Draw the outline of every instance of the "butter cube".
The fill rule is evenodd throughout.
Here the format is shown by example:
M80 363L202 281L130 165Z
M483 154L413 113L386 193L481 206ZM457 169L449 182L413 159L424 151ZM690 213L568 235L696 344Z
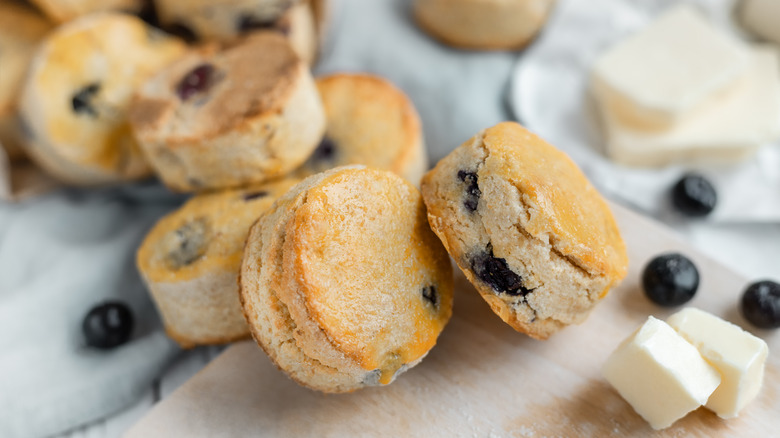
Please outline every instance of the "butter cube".
M738 86L700 110L695 116L667 130L661 131L648 131L630 127L619 118L610 107L601 105L602 119L607 138L607 153L612 160L621 164L637 166L660 166L676 162L695 161L713 163L728 163L749 157L762 145L777 139L780 135L780 76L776 54L771 48L757 47L749 51L751 63L745 77L738 81Z
M737 416L738 412L759 393L762 383L765 363L768 353L768 345L761 339L756 337L737 326L708 313L694 308L686 308L669 317L667 321L678 333L697 348L699 352L721 374L721 383L707 401L706 406L722 418L731 418Z
M633 408L642 417L655 429L664 429L693 410L704 404L720 383L721 379L719 373L703 359L695 347L683 338L665 322L650 316L643 326L621 343L608 359L602 371L605 378Z
M598 59L593 67L592 88L596 99L625 124L640 129L663 129L680 122L733 85L747 70L749 62L745 44L725 35L713 26L690 5L684 4L673 8L643 29L614 46Z
M743 0L739 8L742 23L750 30L761 37L780 46L780 1L776 0Z

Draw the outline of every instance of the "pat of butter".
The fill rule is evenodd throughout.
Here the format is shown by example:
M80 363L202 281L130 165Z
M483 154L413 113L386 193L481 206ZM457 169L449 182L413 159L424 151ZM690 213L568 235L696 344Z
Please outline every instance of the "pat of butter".
M605 378L635 410L641 416L655 429L664 429L680 418L704 404L720 383L721 379L719 373L705 361L693 345L680 336L677 332L664 322L650 316L643 326L621 343L608 359L602 371Z
M768 345L761 339L756 337L737 326L708 313L694 308L687 308L669 317L667 321L678 333L695 346L704 358L719 371L722 380L720 385L709 398L705 406L723 418L734 418L742 408L757 395L762 384L765 363L768 353Z
M593 67L592 86L595 97L621 119L624 124L644 129L658 129L667 128L681 121L731 86L746 72L749 62L745 44L725 35L715 28L690 5L684 4L673 8L643 29L619 43L600 57Z
M776 0L743 0L739 7L740 14L742 23L750 30L762 38L780 45L780 1Z
M701 110L692 118L668 130L653 132L629 127L607 106L601 106L603 123L607 138L607 154L614 161L622 164L636 166L660 166L678 162L728 163L749 157L762 145L780 137L780 76L776 54L771 48L758 47L750 50L751 65L745 76L735 88Z

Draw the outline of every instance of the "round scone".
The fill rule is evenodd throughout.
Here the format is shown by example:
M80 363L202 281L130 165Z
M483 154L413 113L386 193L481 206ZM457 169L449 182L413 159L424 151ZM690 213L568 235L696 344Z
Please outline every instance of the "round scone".
M323 103L327 121L325 136L310 158L295 172L301 176L306 176L334 167L351 164L361 164L392 171L418 186L423 174L427 169L428 164L419 117L412 103L403 92L382 78L366 74L336 74L319 78L315 81Z
M107 11L138 12L144 7L145 0L29 0L35 5L41 9L46 15L57 22L62 23L69 21L81 16L96 12Z
M483 131L454 150L423 177L422 192L428 211L429 223L462 270L496 314L515 329L538 339L544 339L567 325L582 322L597 302L626 275L627 261L625 246L608 205L573 162L566 155L514 122L505 122Z
M137 179L150 175L150 170L132 136L126 117L127 108L134 88L155 72L183 53L186 47L182 42L150 27L134 16L117 13L95 13L62 25L48 35L35 53L21 96L20 109L29 137L25 140L26 151L40 166L57 178L69 183L86 185L107 183Z
M23 156L22 145L23 137L16 115L18 92L22 84L33 53L38 43L51 28L52 24L34 10L6 0L0 0L0 136L0 142L6 150L9 158L18 158Z
M275 31L287 38L296 53L306 62L312 64L317 50L317 35L315 19L311 6L305 1L293 0L156 0L156 6L160 21L164 28L191 41L210 41L229 42L244 34L257 30L266 30Z
M325 392L347 392L367 386L388 384L402 372L417 364L435 344L438 336L451 316L453 281L449 257L426 223L425 210L420 194L409 182L391 172L357 166L344 166L311 176L286 193L253 226L247 239L240 274L240 295L242 306L253 336L280 369L302 385Z
M556 0L414 0L413 10L416 21L425 31L444 43L458 48L484 50L505 49L520 49L529 44L546 22Z
M217 53L210 47L192 51L139 88L128 117L148 160L164 183L177 192L232 187L261 182L281 176L302 164L316 147L325 129L325 118L321 101L308 68L294 53L285 39L276 33L262 31L238 45Z
M239 302L237 280L245 239L251 226L263 212L267 210L278 197L283 194L299 180L290 178L263 185L199 195L192 198L179 209L162 218L148 234L137 252L137 267L161 314L167 333L182 346L187 348L199 345L225 343L250 336Z

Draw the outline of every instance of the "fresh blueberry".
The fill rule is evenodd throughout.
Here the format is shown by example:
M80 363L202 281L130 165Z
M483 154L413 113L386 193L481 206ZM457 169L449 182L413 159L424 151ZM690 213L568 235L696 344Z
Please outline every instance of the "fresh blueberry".
M436 287L432 285L423 287L422 291L422 295L424 299L428 301L433 307L438 307L438 295Z
M757 327L766 329L775 328L780 328L780 284L776 282L768 280L762 280L754 283L748 286L742 297L741 304L741 311L743 316L751 323Z
M71 100L72 109L77 114L85 114L94 117L98 116L97 110L93 106L92 100L100 90L100 84L96 82L83 87L74 94Z
M701 175L693 173L688 173L681 178L674 186L672 192L672 201L675 208L685 215L696 217L706 216L713 211L717 203L717 194L714 187L706 178Z
M492 245L489 244L485 251L480 252L471 257L470 263L472 272L480 279L489 285L497 292L512 295L520 295L524 296L532 291L523 286L522 277L517 274L510 269L505 259L494 257L493 252Z
M85 317L82 324L82 329L87 345L99 349L110 349L126 343L130 339L134 323L133 316L129 308L123 303L115 301L105 302L92 308Z
M183 77L177 86L176 91L180 99L184 101L196 94L201 93L209 89L213 83L215 69L213 65L209 64L202 64L196 67Z
M658 256L650 261L644 269L642 277L642 282L646 296L656 304L668 307L677 306L688 302L696 293L699 283L699 274L695 265L686 257L678 253L669 253Z
M481 194L481 191L478 186L478 177L477 173L460 170L457 175L458 179L466 184L466 193L464 201L464 205L468 210L472 212L477 210L478 205Z

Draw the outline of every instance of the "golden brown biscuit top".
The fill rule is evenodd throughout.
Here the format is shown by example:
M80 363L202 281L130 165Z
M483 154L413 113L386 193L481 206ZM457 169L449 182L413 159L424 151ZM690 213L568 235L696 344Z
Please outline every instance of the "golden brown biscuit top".
M274 201L296 183L297 179L290 178L267 184L199 195L192 198L179 209L162 218L147 235L137 253L137 265L148 280L158 282L171 282L186 281L213 271L238 272L245 239L252 224L272 205Z
M38 41L52 28L52 24L34 10L23 6L5 1L0 1L0 115L5 113L13 107L27 67Z
M259 32L220 52L214 45L191 51L169 67L161 71L140 89L130 111L130 119L135 131L140 138L151 138L164 137L169 144L174 145L178 142L188 142L195 138L208 138L235 129L246 120L271 112L280 111L296 83L300 69L307 69L294 52L287 40L276 32ZM194 83L191 88L186 83Z
M410 183L389 172L366 168L348 168L327 177L307 191L305 203L297 209L287 228L285 247L295 251L294 274L309 313L333 343L367 370L380 369L380 382L387 383L401 365L418 359L430 349L449 318L452 293L452 274L448 255L427 224L425 208L420 194ZM440 300L435 306L424 298L424 289L434 287Z
M316 151L303 169L311 173L335 166L351 164L363 164L400 173L422 142L420 122L419 117L413 105L403 92L381 77L365 74L336 74L317 78L316 84L321 96L327 119L326 136L332 143L331 157L321 150Z
M619 279L625 276L628 261L624 244L613 216L606 202L572 160L565 154L515 122L504 122L484 131L483 143L486 150L485 171L502 177L516 186L528 208L529 218L526 231L536 237L549 235L551 244L565 256L573 258L579 265L591 273L597 273Z
M126 117L126 112L134 87L185 51L183 43L149 27L137 17L118 13L95 13L60 26L46 37L32 62L24 98L30 101L27 111L37 116L28 121L35 124L69 161L111 169L119 167L128 159L122 153L131 153L137 157L140 153L132 139Z

